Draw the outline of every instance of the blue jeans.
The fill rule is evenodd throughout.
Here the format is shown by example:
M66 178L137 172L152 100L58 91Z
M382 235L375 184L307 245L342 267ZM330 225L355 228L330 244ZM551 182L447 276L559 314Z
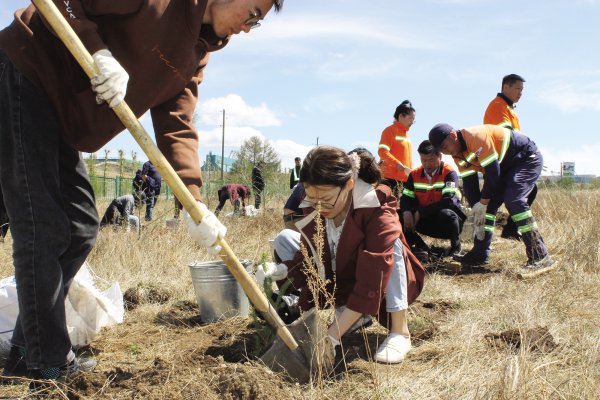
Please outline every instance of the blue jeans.
M65 298L75 275L85 260L95 242L99 223L93 192L85 167L78 153L63 142L58 116L47 96L17 71L4 53L0 50L0 186L9 218L13 243L13 259L20 311L11 342L26 349L26 362L29 369L41 369L65 365L74 358L65 320Z

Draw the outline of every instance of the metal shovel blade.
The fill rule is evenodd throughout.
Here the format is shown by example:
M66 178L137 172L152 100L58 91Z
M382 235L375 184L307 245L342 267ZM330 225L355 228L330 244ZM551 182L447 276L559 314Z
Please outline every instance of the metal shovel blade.
M317 374L326 374L333 369L334 359L333 349L328 339L326 325L314 308L304 313L298 320L286 326L296 340L299 346L296 350L291 350L277 337L271 346L260 358L265 365L275 372L282 372L300 383L306 383L310 381L311 377Z

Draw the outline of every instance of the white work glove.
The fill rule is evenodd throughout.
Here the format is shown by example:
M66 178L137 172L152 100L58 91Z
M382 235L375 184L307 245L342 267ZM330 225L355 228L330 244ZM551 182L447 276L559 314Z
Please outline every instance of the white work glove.
M487 207L487 205L485 205L480 202L478 202L472 207L473 223L475 227L479 226L483 226L485 223L485 219Z
M485 236L485 234L484 225L474 225L474 231L473 231L475 238L477 238L479 240L484 240Z
M282 263L266 262L266 263L258 265L257 270L255 275L255 279L258 284L262 286L266 278L270 278L274 281L278 281L287 277L288 269L286 265Z
M126 92L129 76L127 72L113 56L109 50L104 49L96 52L92 56L99 70L99 74L91 79L92 89L96 94L96 102L99 104L106 102L112 109L124 100Z
M219 253L222 247L215 244L218 238L224 238L226 234L227 229L210 210L209 211L204 203L198 202L198 206L202 209L204 216L199 224L195 223L185 210L183 216L189 235L199 244L207 248L210 255L214 255Z

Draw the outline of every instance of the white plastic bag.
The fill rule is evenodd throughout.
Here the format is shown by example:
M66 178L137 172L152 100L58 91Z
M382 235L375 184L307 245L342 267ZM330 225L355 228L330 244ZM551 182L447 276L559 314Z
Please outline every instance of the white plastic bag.
M102 292L96 288L88 265L86 261L77 273L71 286L65 304L67 326L72 345L77 348L89 344L98 335L102 327L114 325L123 322L124 314L124 307L122 294L119 283L115 282L110 288ZM18 313L18 307L15 277L8 277L0 281L0 353L10 348L10 341Z

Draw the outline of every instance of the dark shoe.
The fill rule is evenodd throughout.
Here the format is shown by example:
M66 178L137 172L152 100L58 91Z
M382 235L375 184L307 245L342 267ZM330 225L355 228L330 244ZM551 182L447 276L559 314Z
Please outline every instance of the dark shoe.
M463 267L481 267L485 266L489 264L489 260L473 253L469 252L463 255L457 255L453 257L455 260L460 262Z
M2 373L2 377L0 380L0 385L8 385L16 383L19 380L13 378L23 378L27 377L28 372L24 357L20 347L12 345L5 363L4 369Z
M540 275L551 271L555 269L558 265L556 261L552 259L548 254L544 258L537 260L528 260L527 264L521 268L518 274L520 278L524 278L524 279L536 277Z
M41 391L54 388L56 387L55 383L64 383L68 380L73 378L82 373L92 371L97 364L95 358L89 358L77 357L68 364L62 367L49 368L43 369L29 370L28 378L32 379L29 386L30 391Z
M511 240L522 241L522 234L517 231L505 231L503 230L501 234L501 238L503 238Z
M462 249L460 241L457 245L451 246L451 247L448 253L449 256L454 258L455 257L460 257L462 256L461 251Z
M425 263L429 262L429 254L427 251L421 250L416 250L412 252L421 263Z

